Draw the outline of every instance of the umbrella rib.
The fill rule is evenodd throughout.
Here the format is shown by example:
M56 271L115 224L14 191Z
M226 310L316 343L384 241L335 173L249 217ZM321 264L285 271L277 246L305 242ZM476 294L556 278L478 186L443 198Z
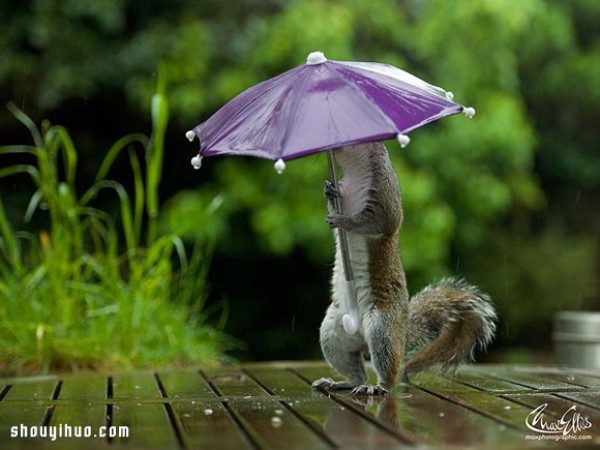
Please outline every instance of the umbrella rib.
M304 89L308 80L308 76L303 76L301 83L300 88L294 90L292 98L288 100L291 104L287 118L286 124L284 128L285 131L282 137L280 145L280 157L281 157L286 144L288 140L289 134L294 121L293 118L295 117L299 102L300 99L304 93Z
M390 131L391 138L396 136L399 132L403 132L403 130L398 130L398 128L392 120L384 113L379 109L372 105L371 97L353 83L347 80L345 76L343 76L346 69L345 69L343 65L336 62L331 61L331 65L330 67L334 69L336 73L342 75L339 78L342 82L356 93L365 100L364 104L368 106L371 111L373 111L376 116L383 119L390 127L394 131Z

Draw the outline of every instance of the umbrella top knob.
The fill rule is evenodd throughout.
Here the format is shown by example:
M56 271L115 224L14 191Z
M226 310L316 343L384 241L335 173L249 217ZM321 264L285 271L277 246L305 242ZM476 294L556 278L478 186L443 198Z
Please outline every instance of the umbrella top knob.
M323 52L317 51L318 52L313 52L308 55L307 59L306 64L310 65L314 65L321 64L327 61L327 59L324 54Z

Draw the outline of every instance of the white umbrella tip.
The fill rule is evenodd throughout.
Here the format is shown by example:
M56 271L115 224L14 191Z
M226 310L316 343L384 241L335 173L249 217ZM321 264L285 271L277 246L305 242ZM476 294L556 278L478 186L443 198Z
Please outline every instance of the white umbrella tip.
M410 142L410 138L408 135L400 133L399 135L398 133L397 139L402 148L405 148Z
M476 112L474 108L470 107L464 107L463 110L464 115L469 118L473 118Z
M275 162L274 167L275 169L278 174L282 174L285 169L286 165L283 159L279 159Z
M358 328L355 318L353 317L349 314L345 314L342 318L342 323L343 327L347 334L353 335L357 332Z
M323 52L317 51L318 52L313 52L308 55L306 62L306 64L310 65L314 65L321 64L327 61L327 59L324 54Z
M197 155L191 159L191 163L193 167L193 168L197 170L201 168L202 158L201 156Z
M449 91L447 91L446 94L446 98L449 100L453 100L454 96L453 92Z
M193 130L188 130L185 134L186 138L191 142L194 140L195 136L195 134Z

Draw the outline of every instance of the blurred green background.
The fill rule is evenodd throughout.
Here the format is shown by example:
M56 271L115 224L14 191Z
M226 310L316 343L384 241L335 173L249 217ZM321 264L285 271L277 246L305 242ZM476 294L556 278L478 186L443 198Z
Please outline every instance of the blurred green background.
M600 2L593 0L473 0L465 3L442 0L228 0L143 0L34 0L0 4L0 104L11 102L21 111L46 133L51 126L64 125L78 153L76 172L69 181L65 142L46 138L46 151L55 153L55 172L39 195L27 171L0 171L0 193L6 219L0 247L0 327L10 331L0 332L0 370L15 371L115 364L148 365L223 360L223 354L243 360L319 358L318 327L327 305L333 246L321 189L328 172L324 155L291 162L282 176L276 174L271 163L240 158L206 159L200 171L192 171L189 160L198 150L183 135L243 89L304 62L308 52L322 50L330 59L376 61L395 65L453 92L457 102L477 108L476 118L452 117L413 132L409 148L388 144L403 189L405 218L401 241L410 290L414 292L442 275L461 274L494 296L500 316L499 334L486 359L539 361L550 358L552 317L559 310L600 308L600 159L598 132L600 104ZM46 196L61 179L73 198L73 210L62 211L81 218L82 245L65 242L65 264L87 254L82 267L59 274L75 286L86 273L86 288L62 293L48 288L60 299L69 295L75 316L58 320L62 306L26 294L50 276L48 248L60 245L59 214L51 217ZM39 156L7 150L9 145L32 145L31 132L4 105L0 110L0 169L40 164ZM86 190L100 181L115 180L131 198L95 195L94 213L88 216ZM123 143L100 178L98 172L114 142L134 131L151 136L135 150ZM76 345L67 353L62 342L99 333L108 326L111 335L82 349ZM95 287L97 283L116 283L124 285L121 300ZM149 288L176 280L189 288L185 293ZM173 243L161 258L147 258L156 244L168 240ZM197 328L203 332L174 338L167 329ZM167 302L160 319L153 317L155 295ZM148 271L135 275L136 258L146 260ZM99 261L111 268L114 278L103 279ZM147 282L156 267L164 268L163 278ZM109 325L83 326L101 315ZM129 301L142 308L122 317ZM157 100L170 104L161 112L151 111ZM97 215L111 232L96 231ZM135 217L128 236L127 206ZM193 342L211 343L210 350L200 349ZM160 184L148 184L160 172ZM103 243L92 245L98 232Z

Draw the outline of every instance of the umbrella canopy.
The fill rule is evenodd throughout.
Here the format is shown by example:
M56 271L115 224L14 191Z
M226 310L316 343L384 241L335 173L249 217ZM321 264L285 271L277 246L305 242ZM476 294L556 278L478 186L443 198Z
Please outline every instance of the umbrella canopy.
M475 111L453 102L451 93L432 85L400 69L381 63L329 61L320 51L309 54L306 63L247 89L225 105L206 121L186 133L189 139L200 138L200 153L191 163L199 168L201 156L244 155L279 160L279 169L283 169L285 161L341 146L397 138L404 147L409 141L407 132L441 118L462 112L471 117Z
M191 161L196 169L200 168L202 156L235 155L253 156L274 160L276 170L280 173L285 169L285 161L330 149L328 159L332 183L337 187L332 148L397 138L403 147L410 142L407 132L441 118L461 112L471 118L476 111L453 102L451 93L430 84L400 69L379 63L328 61L320 51L309 54L305 64L247 89L225 105L206 121L186 133L190 142L198 136L201 150ZM342 317L343 328L350 334L358 332L359 320L355 286L346 233L339 228L338 237L348 292L346 297L348 313ZM340 201L336 199L334 205L337 212L342 213Z

